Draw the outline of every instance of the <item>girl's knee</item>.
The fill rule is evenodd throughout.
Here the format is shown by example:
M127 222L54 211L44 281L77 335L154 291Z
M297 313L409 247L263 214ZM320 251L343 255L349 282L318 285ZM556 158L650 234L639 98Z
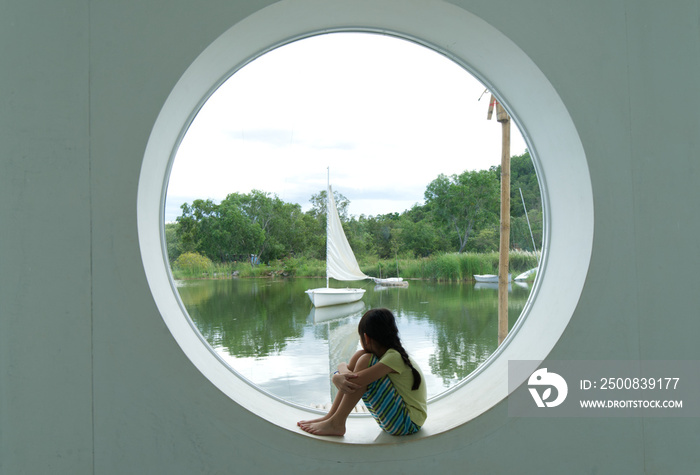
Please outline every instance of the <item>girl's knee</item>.
M363 354L359 356L358 361L357 359L356 367L358 371L362 369L367 368L371 366L372 356L372 354L367 352L363 352Z
M348 364L348 370L352 371L363 369L369 366L367 363L369 360L364 361L358 365L358 362L365 357L371 357L371 355L364 350L358 350L351 358Z

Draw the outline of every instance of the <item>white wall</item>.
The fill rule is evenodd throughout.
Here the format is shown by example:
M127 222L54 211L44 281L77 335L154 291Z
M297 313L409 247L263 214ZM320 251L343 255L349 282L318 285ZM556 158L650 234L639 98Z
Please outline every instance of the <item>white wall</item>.
M392 473L422 473L436 466L449 473L690 473L699 467L700 422L697 418L509 419L505 403L453 431L399 445L359 447L319 441L276 427L243 410L212 386L185 357L159 316L146 282L137 241L136 194L141 163L152 126L171 89L193 60L225 30L270 2L250 0L197 2L169 1L45 1L4 3L0 9L0 363L0 473L184 473L347 473L358 470ZM551 356L555 359L700 359L698 347L700 297L694 279L700 257L698 203L700 111L700 5L696 0L656 1L451 1L484 19L514 41L542 70L563 100L579 132L588 161L595 205L595 233L591 266L576 312Z

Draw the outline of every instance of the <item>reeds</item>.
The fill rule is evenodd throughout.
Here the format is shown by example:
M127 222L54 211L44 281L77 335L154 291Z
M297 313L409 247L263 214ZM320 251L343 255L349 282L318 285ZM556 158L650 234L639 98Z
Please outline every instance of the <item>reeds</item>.
M425 258L367 259L360 262L360 268L366 274L373 277L401 277L405 279L420 279L440 281L471 281L474 274L496 274L498 270L498 251L488 253L453 253L441 254ZM181 265L173 265L172 271L174 279L184 279L203 278L207 279L239 277L244 278L279 277L326 277L325 261L303 257L289 257L282 260L253 266L249 262L227 263L209 263L205 266L199 265L187 268ZM514 251L510 252L510 271L515 275L538 266L538 254L528 251Z
M498 252L489 253L451 253L435 255L427 258L388 260L379 260L368 263L363 261L360 266L366 274L376 277L394 277L399 276L405 279L427 279L439 281L454 281L473 280L473 274L497 274L499 257ZM514 251L510 251L510 271L515 275L538 266L538 258L535 253L527 251Z

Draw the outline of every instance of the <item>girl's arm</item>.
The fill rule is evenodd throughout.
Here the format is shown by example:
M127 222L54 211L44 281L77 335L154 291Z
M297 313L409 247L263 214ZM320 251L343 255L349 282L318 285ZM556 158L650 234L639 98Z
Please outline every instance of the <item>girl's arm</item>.
M394 371L388 366L379 362L358 372L349 372L346 365L343 362L339 368L339 373L333 375L332 381L339 391L350 394L361 388L365 387L372 382Z
M348 363L342 362L338 366L338 371L331 376L331 381L341 393L351 394L361 387L353 381L358 376L349 370ZM357 355L354 355L350 362L356 363L357 359Z
M391 367L379 362L378 362L373 365L355 373L358 377L352 380L360 386L363 387L395 371Z

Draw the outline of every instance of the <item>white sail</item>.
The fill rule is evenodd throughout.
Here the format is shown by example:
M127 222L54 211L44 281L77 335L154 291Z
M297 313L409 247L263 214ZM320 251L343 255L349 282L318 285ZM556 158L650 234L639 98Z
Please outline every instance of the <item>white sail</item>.
M328 195L327 204L327 276L340 281L349 281L366 279L370 278L361 271L343 230L341 222L338 213L331 186L329 184L327 192Z
M344 304L359 301L365 293L365 289L359 288L330 288L328 279L332 278L341 281L360 280L370 278L362 273L342 228L330 183L327 190L327 244L326 267L327 275L325 288L312 289L305 291L315 307L321 307Z

